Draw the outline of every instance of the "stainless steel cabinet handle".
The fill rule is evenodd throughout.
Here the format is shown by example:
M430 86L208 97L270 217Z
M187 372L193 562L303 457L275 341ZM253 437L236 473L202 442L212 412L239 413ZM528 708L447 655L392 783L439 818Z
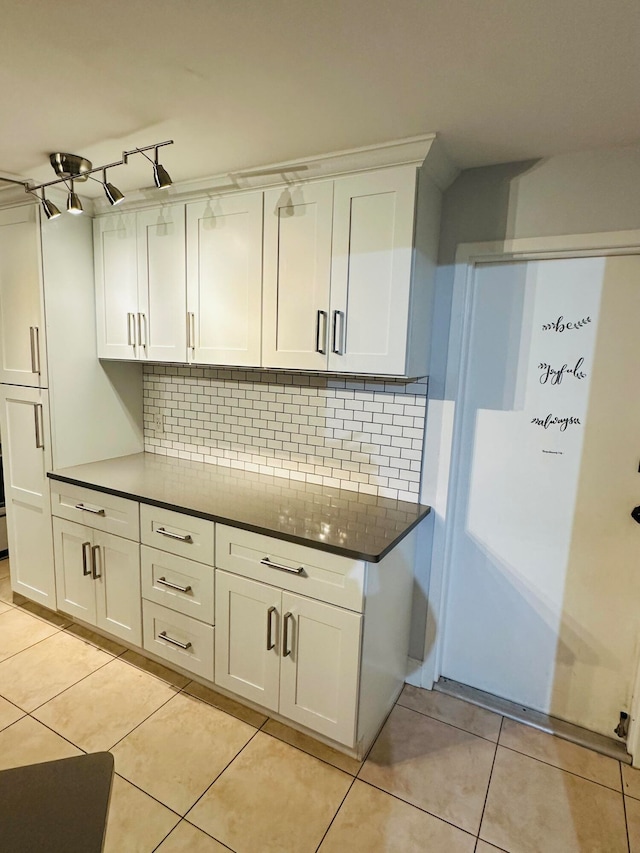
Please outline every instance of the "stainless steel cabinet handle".
M168 642L184 650L186 650L192 647L192 642L183 643L167 635L166 631L162 631L158 636Z
M81 503L77 503L74 508L94 514L102 516L105 516L105 510L101 508L94 508L86 506Z
M320 354L326 354L326 336L328 320L328 315L326 311L322 310L318 310L316 320L316 352ZM320 327L321 329L321 319L323 329L321 335Z
M30 330L30 349L32 373L36 374L40 374L41 370L40 359L39 334L39 328L31 325Z
M155 532L161 535L190 544L194 542L190 534L182 535L171 532L162 527L155 528Z
M343 355L344 343L345 316L343 311L334 310L333 315L332 338L332 351L334 354ZM337 329L338 319L340 319L340 334L338 336ZM338 338L339 336L339 344L338 342Z
M260 562L260 564L265 566L297 575L301 575L305 573L304 567L293 568L276 563L272 562L268 556L265 556Z
M191 585L183 586L178 585L166 580L166 578L162 577L156 580L156 583L183 593L187 593L193 590Z
M140 346L147 347L147 334L148 336L146 313L138 313L138 342ZM144 325L144 340L143 338L142 329Z
M194 312L187 312L187 324L188 338L187 347L190 349L195 349L195 316Z
M136 346L135 314L131 312L127 312L127 333L128 337L127 339L128 345Z
M82 544L82 554L83 572L83 576L90 576L92 573L91 569L89 566L89 555L91 544L88 540Z
M42 404L34 404L35 439L35 443L36 449L44 449L44 438L43 434L44 430L43 415L43 409Z
M98 572L98 565L100 561L100 546L95 545L91 547L92 559L92 576L94 580L96 580L102 577L102 571Z
M267 635L266 644L267 650L272 650L275 646L275 642L272 638L272 616L276 609L275 605L268 608L267 615Z
M293 615L291 612L287 612L284 616L283 623L283 640L282 653L283 657L289 656L291 654L291 650L288 646L288 630L289 620L293 620Z

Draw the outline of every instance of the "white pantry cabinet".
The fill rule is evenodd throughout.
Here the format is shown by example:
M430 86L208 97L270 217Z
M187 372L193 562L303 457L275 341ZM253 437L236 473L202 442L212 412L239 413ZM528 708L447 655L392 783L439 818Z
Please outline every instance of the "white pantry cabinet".
M218 570L216 574L216 625L215 680L218 685L278 713L337 742L352 746L356 735L361 615Z
M186 300L185 222L184 205L172 205L131 213L119 213L97 218L94 223L97 346L99 357L104 358L151 361L186 362L187 345Z
M0 210L0 382L32 387L47 387L48 382L41 266L40 235L37 207L32 204Z
M52 561L52 540L49 490L46 472L51 466L51 445L49 425L48 392L42 389L0 385L0 428L2 439L2 454L12 589L30 599L55 610L55 585Z
M263 199L261 191L213 198L188 204L186 208L187 224L187 273L188 361L201 364L260 366L261 360L262 236Z
M53 517L53 527L58 610L80 619L136 646L142 645L142 629L139 543L64 519Z
M265 195L263 366L364 374L411 376L427 373L428 342L433 285L433 265L437 236L440 190L414 166L398 166L281 190L269 190Z

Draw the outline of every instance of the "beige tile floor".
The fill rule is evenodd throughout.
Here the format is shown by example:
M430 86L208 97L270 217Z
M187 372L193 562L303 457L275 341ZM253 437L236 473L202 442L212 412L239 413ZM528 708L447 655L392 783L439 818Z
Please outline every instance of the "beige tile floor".
M640 852L640 771L442 694L406 687L364 764L357 762L164 668L38 607L14 603L7 580L8 563L0 561L0 769L106 749L115 755L115 774L106 839L107 853L308 853L496 853Z

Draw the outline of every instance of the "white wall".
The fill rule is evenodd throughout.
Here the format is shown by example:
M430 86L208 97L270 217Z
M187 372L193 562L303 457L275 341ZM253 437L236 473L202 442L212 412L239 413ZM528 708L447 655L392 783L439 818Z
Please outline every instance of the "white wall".
M444 395L456 250L460 244L585 233L592 234L640 228L640 144L623 148L568 154L547 159L505 164L463 171L444 195L435 305L435 312L421 499L435 508L430 520L434 528L434 541L439 542L448 497L450 448L456 394ZM435 665L433 651L439 626L432 614L427 620L422 683L430 687ZM440 591L437 581L430 586L429 614ZM437 546L432 555L432 567L440 566L443 556Z

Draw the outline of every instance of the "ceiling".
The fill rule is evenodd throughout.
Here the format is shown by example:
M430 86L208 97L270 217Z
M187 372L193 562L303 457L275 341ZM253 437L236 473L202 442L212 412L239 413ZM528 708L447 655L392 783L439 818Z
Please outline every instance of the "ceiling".
M640 141L640 2L634 0L255 0L24 0L3 5L0 63L0 173L44 181L54 178L47 157L52 150L79 153L99 164L120 158L122 150L174 138L175 144L162 150L162 160L175 181L239 171L262 165L436 131L450 156L462 168L591 148L626 145ZM150 169L134 161L109 177L123 189L150 184Z

